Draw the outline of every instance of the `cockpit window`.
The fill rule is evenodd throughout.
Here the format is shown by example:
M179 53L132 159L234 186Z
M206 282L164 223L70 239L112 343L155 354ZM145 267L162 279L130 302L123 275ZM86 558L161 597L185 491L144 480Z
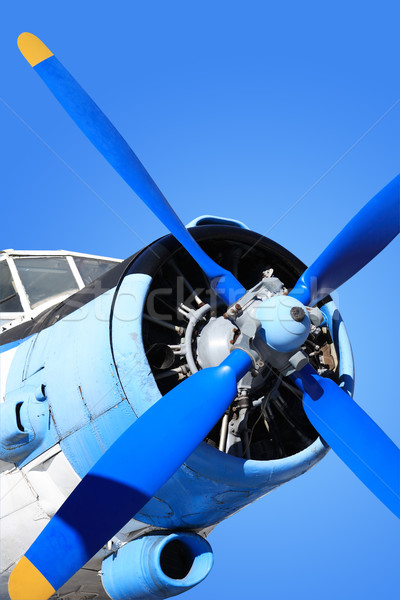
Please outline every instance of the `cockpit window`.
M73 257L79 272L85 285L87 285L99 277L104 273L110 269L116 266L116 262L94 259L79 257Z
M68 263L65 257L31 257L29 258L15 258L14 260L23 285L28 296L31 308L34 308L43 302L60 295L71 293L79 289Z
M22 312L23 310L9 267L6 261L0 261L0 312Z

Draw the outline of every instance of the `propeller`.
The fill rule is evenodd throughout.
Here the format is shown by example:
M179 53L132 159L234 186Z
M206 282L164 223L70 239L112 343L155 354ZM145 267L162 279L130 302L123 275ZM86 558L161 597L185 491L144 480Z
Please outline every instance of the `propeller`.
M236 396L237 383L252 366L252 358L242 349L234 349L220 366L201 370L166 394L119 437L82 480L13 570L9 583L10 600L45 600L53 594L138 512L189 456L212 428ZM81 129L109 162L196 260L221 298L229 305L246 292L233 275L218 265L197 245L136 156L111 123L44 44L32 34L23 33L18 40L20 50ZM292 377L303 393L304 410L314 427L344 462L393 513L400 517L400 451L355 402L332 381L321 377L307 364ZM396 178L364 207L303 274L290 294L297 307L297 316L306 310L305 305L314 304L338 287L374 258L399 232L399 178ZM275 352L282 352L291 345L290 339L281 340L276 316L272 321L261 321L264 340L276 339ZM148 430L153 433L149 445Z
M334 291L365 266L387 246L400 233L400 175L398 175L363 207L328 246L311 266L306 269L289 295L299 299L304 305L313 305Z
M208 278L213 289L228 305L241 297L246 291L233 274L216 263L205 253L193 238L172 208L138 158L118 131L95 103L41 40L33 34L26 32L18 37L18 46L22 54L39 75L62 106L90 141L132 189L169 230L199 265Z
M236 349L219 366L202 370L187 379L164 396L127 429L106 452L77 486L13 570L9 582L9 592L12 600L46 600L58 589L119 531L156 493L196 448L220 418L237 394L237 381L251 368L252 360L246 352Z
M349 395L342 390L333 380L321 377L309 364L295 374L294 381L303 392L303 406L309 420L321 436L342 460L353 472L396 516L400 519L400 450L392 441Z

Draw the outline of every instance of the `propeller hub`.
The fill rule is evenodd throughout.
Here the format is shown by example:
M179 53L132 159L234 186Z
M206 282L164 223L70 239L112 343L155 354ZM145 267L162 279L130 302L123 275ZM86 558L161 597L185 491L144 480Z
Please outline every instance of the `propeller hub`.
M260 333L267 345L275 351L284 353L293 351L299 348L306 340L310 332L310 319L306 307L298 300L292 297L285 295L276 295L262 301L256 309L255 314L256 318L261 322L261 327Z

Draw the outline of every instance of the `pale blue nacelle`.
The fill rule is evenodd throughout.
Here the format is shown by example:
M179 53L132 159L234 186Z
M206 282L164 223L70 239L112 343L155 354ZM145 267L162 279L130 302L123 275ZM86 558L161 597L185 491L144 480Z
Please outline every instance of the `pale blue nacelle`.
M7 380L4 410L7 406L9 415L3 424L8 430L8 439L2 438L0 458L23 467L57 444L78 476L82 478L112 443L161 396L146 355L142 337L142 320L144 305L152 280L151 275L135 272L131 267L117 286L106 291L54 324L23 341L16 350ZM318 438L310 446L292 456L271 460L247 460L226 454L203 442L175 474L134 518L146 528L146 524L157 530L203 532L268 492L305 472L326 454L328 447ZM345 328L335 305L331 300L322 308L339 358L339 373L343 388L352 394L353 364L350 345ZM11 439L16 404L20 404L20 416L28 436L21 440L16 427L17 444Z
M21 467L58 442L78 476L83 477L96 461L127 427L161 396L153 376L144 351L141 334L143 304L151 279L148 275L132 274L125 277L118 291L112 289L49 328L33 336L18 347L8 378L6 400L14 403L16 393L20 401L32 402L32 390L45 386L47 402L40 402L41 415L48 402L49 426L45 434L40 420L41 443L37 446L37 439L33 440L20 447L19 453L27 455L18 462ZM328 448L318 438L314 444L296 455L281 459L266 461L243 460L223 453L205 443L201 444L181 468L137 516L139 520L157 527L199 529L214 525L234 512L285 482L305 472L324 456ZM342 322L335 319L341 362L341 375L344 382L352 379L352 363L350 345ZM323 308L330 322L336 306L331 302ZM109 317L114 298L115 304L111 321L111 344ZM3 447L3 461L7 456L7 449Z

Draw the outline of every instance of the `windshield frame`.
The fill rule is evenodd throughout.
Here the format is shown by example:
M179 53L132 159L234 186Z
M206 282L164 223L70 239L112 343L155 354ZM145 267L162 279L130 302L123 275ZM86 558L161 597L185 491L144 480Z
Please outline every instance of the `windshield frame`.
M76 279L75 274L71 268L71 264L67 256L63 255L55 256L39 256L13 256L14 265L18 273L32 312L36 312L39 307L46 307L50 305L54 305L81 289L80 282Z
M0 257L0 260L6 262L8 266L22 306L22 311L0 311L1 319L16 318L32 312L29 301L27 295L12 257L5 255L4 257Z
M24 258L39 258L62 257L66 259L79 291L86 286L75 262L75 258L86 258L104 262L119 264L121 259L60 250L56 251L29 251L5 250L0 252L0 261L6 261L22 306L22 311L0 311L0 330L3 331L9 327L27 319L31 319L35 317L45 310L63 301L71 295L71 293L61 293L46 300L32 308L28 296L21 279L16 265L13 259Z

